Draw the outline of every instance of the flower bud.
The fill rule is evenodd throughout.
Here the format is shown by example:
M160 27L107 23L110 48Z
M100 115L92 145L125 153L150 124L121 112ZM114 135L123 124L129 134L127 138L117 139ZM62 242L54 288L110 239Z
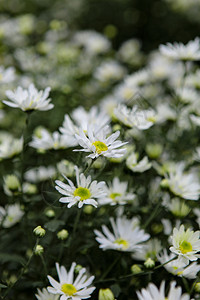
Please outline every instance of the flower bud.
M45 229L44 230L41 226L37 226L33 231L35 234L36 235L42 237L44 236L46 232Z
M36 255L40 255L44 252L44 248L40 245L37 245L34 251L34 252Z
M131 271L133 274L137 274L141 272L142 271L140 267L138 266L140 265L135 264L131 266Z
M7 195L12 195L12 194L20 191L21 187L19 179L18 180L17 176L13 175L8 175L4 177L4 190Z
M155 261L150 258L148 258L144 263L145 267L148 268L153 268L155 265Z
M63 229L57 233L57 237L62 240L68 239L67 238L69 234L67 230Z
M99 291L99 295L98 300L115 300L114 296L112 292L109 288L105 289L100 289Z
M48 209L45 213L46 216L50 218L54 217L55 215L55 214L54 210L50 209Z

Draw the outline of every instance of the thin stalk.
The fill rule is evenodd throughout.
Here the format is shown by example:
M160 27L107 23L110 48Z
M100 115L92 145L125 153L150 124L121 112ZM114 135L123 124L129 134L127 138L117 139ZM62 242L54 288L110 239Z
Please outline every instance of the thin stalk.
M6 299L7 295L10 293L11 289L13 289L14 286L19 282L21 278L24 274L29 266L34 255L34 251L36 248L38 244L39 240L40 239L37 239L34 248L33 246L33 250L32 253L24 267L22 268L19 275L17 279L14 283L10 285L2 298L2 300Z

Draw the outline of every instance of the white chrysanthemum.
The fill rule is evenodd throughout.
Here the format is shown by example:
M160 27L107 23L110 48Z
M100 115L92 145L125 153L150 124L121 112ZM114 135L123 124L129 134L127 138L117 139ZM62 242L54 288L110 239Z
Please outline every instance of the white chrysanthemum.
M101 110L99 111L97 107L98 106L94 106L88 111L87 111L81 106L77 108L71 113L72 119L76 122L74 123L67 114L65 116L63 124L63 125L60 129L61 133L69 139L70 139L71 144L72 142L74 146L78 145L77 139L75 138L75 134L79 134L79 130L81 129L85 132L87 132L88 125L89 126L93 126L97 125L98 129L103 127L109 123L110 123L110 117L105 113L106 112Z
M4 100L3 102L7 105L12 107L17 108L17 107L24 111L37 110L44 111L52 109L54 106L53 104L49 104L49 103L51 99L49 98L48 98L50 90L50 87L48 87L43 91L39 91L35 88L34 84L30 84L28 88L29 89L23 89L23 88L19 86L14 92L10 90L6 90L6 95L11 101Z
M55 188L64 196L59 199L60 202L64 203L68 203L68 208L69 208L77 203L78 203L78 207L80 208L85 204L89 204L95 206L96 208L98 204L97 202L94 198L98 199L103 197L106 195L105 186L105 182L103 181L99 182L95 181L91 181L91 176L86 177L83 173L79 174L79 170L75 165L76 177L77 187L75 186L71 180L66 177L63 177L67 180L68 184L66 184L59 180L56 180L55 183L57 184Z
M59 299L59 295L55 295L51 293L48 292L46 288L43 288L42 291L39 289L37 289L37 293L39 293L35 295L38 300L57 300Z
M94 276L92 276L88 278L86 274L86 269L82 268L79 272L78 276L74 280L74 270L76 266L76 262L73 262L69 271L68 273L63 265L60 267L58 263L56 263L56 267L59 279L59 283L50 276L48 276L49 281L52 286L53 287L47 287L48 292L49 292L56 295L60 295L60 300L77 300L86 299L90 298L92 293L95 289L95 287L91 286L90 286L94 280Z
M48 180L53 177L55 177L56 173L57 173L55 167L53 166L46 166L48 167L42 166L40 166L29 170L25 172L25 176L24 176L27 181L35 183L38 182Z
M200 231L195 231L195 232L188 228L185 232L185 230L184 225L181 225L179 229L175 228L173 230L173 235L171 236L172 244L173 246L170 247L170 251L184 258L185 261L189 261L187 260L193 261L197 260L200 256L200 255L196 254L200 251Z
M195 279L197 275L197 274L200 270L200 265L199 265L195 262L194 262L189 265L184 261L181 259L177 258L176 260L172 260L173 258L177 257L172 253L171 252L168 256L166 249L165 248L162 254L158 255L158 259L161 264L164 264L164 267L168 272L181 277L185 277L189 279ZM170 261L171 259L172 261L168 263L166 262Z
M198 200L200 192L200 184L196 173L186 173L183 171L186 164L182 163L177 163L173 169L169 170L169 174L167 175L166 176L166 185L168 186L172 193L185 199L192 200Z
M185 44L175 42L174 44L168 43L166 44L168 45L160 45L159 49L163 55L164 55L173 59L177 59L186 61L188 60L192 60L192 61L196 60L200 60L200 39L196 37L194 41L189 41L188 44L184 45Z
M10 67L6 69L2 66L0 66L0 84L3 83L9 83L15 80L15 69L12 67Z
M148 161L148 157L146 156L140 161L138 163L137 159L138 157L136 153L132 153L126 160L126 165L128 168L134 172L138 172L141 173L151 168L152 164Z
M114 114L117 119L125 125L131 128L134 127L139 128L137 129L144 130L149 128L156 122L155 113L153 110L138 110L138 109L137 105L136 105L132 107L134 108L130 109L125 105L120 104L117 108L114 109Z
M174 109L172 109L168 103L158 103L158 105L156 107L157 114L156 117L156 123L160 123L159 124L163 123L167 120L172 120L172 121L176 120L176 113Z
M182 88L177 88L175 92L176 93L176 97L178 97L181 102L186 103L193 103L198 102L198 101L200 97L200 95L194 88L184 87Z
M130 200L131 202L135 199L136 195L133 193L131 193L127 192L128 182L120 182L120 181L118 177L114 177L112 184L108 185L110 186L105 188L107 196L100 199L99 200L99 204L104 205L108 204L112 205L116 205L118 204L123 205L129 203Z
M95 70L94 75L94 77L98 80L103 83L107 83L119 80L125 75L125 71L126 71L124 67L120 65L117 61L113 60L107 60L109 61L105 61Z
M104 250L112 249L120 251L133 251L139 249L140 249L144 246L140 243L142 243L149 239L150 235L144 232L144 230L140 229L138 225L138 221L134 218L130 220L124 217L118 217L115 224L114 218L110 218L111 226L112 224L113 233L109 230L107 226L103 225L102 228L103 234L98 230L94 231L96 235L96 239L100 245L99 247L103 249Z
M22 151L23 145L23 138L17 139L13 137L13 136L8 133L4 134L4 133L0 135L0 159L4 159L11 158L16 155L20 153Z
M117 149L119 148L128 143L126 142L121 143L123 142L116 140L119 136L120 135L120 131L116 131L116 132L107 137L109 130L109 128L110 127L106 126L103 128L98 129L100 130L96 130L92 127L88 127L87 133L88 137L83 130L80 130L80 133L75 135L79 144L84 149L73 150L76 151L93 152L93 153L87 156L93 159L96 158L101 155L111 158L116 158L120 157L124 155L126 151L126 149Z
M190 117L191 121L197 126L200 126L200 117L193 114L191 114Z
M190 296L187 294L182 294L182 290L181 287L176 287L176 282L174 281L170 283L170 289L168 293L167 297L165 297L165 282L163 281L160 286L160 289L157 288L153 283L149 283L148 287L145 289L143 288L140 293L137 290L137 295L139 300L182 300L190 300Z
M44 129L41 129L39 133L39 135L34 135L33 138L33 140L28 144L32 147L40 150L48 150L53 149L55 150L60 149L64 149L70 147L71 147L74 145L73 140L71 142L70 138L66 138L63 134L62 136L59 132L54 132L51 134L48 130Z
M153 239L151 239L144 244L143 247L137 250L137 248L133 254L132 253L132 258L136 259L137 260L141 260L145 261L149 258L150 258L154 260L156 259L157 255L160 251L162 249L161 242L161 241L155 238Z
M16 204L11 205L7 205L5 208L5 209L2 207L0 207L0 223L2 223L2 227L7 228L11 227L21 220L21 219L24 214L25 213L21 210L20 205L16 203Z

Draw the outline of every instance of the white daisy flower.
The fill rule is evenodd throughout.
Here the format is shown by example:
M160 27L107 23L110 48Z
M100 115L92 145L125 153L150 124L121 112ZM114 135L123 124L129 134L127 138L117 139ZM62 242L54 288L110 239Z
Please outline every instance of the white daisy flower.
M0 159L4 159L11 158L16 155L20 153L21 153L23 146L23 139L22 137L19 139L14 138L13 136L8 133L4 134L1 134L0 137Z
M118 61L112 60L107 60L109 61L105 61L95 70L94 75L95 78L102 83L108 83L116 81L122 79L125 74L126 69L117 62Z
M190 300L190 296L187 294L182 294L182 290L181 287L176 287L176 282L174 281L170 283L170 288L167 297L165 295L165 283L163 280L162 282L159 290L153 283L149 283L148 287L146 289L142 288L141 292L136 291L139 300L167 300Z
M55 167L53 166L41 166L34 168L27 171L26 171L24 176L26 180L33 183L37 183L37 182L49 180L50 178L55 177L56 173L57 173Z
M138 109L137 105L134 105L131 110L125 105L120 104L117 108L114 109L114 113L116 118L125 125L131 128L135 127L141 130L145 130L149 128L154 124L156 120L155 116L155 112L151 109L147 110L138 110Z
M169 169L168 175L165 176L166 186L168 186L171 192L176 195L184 199L191 200L198 200L200 192L200 185L198 177L196 173L186 173L183 171L185 166L185 164L181 162L176 164L175 167L170 170Z
M140 260L145 261L149 258L155 260L157 255L160 251L162 249L161 242L161 241L155 238L153 239L151 239L144 244L143 247L137 250L137 248L133 254L132 253L132 258L137 259L135 260Z
M74 42L78 44L79 45L83 45L85 49L88 54L93 55L98 55L98 54L107 52L110 49L111 45L110 41L103 35L95 31L91 30L84 30L86 31L81 31L77 32L74 36Z
M119 136L121 131L117 131L108 137L107 136L109 130L109 126L105 126L104 128L100 128L99 130L96 130L92 127L88 126L88 128L87 132L88 136L86 136L85 132L82 130L80 130L80 133L75 135L79 144L84 149L78 149L73 151L76 151L93 152L93 153L87 156L93 159L96 158L101 155L111 158L116 158L121 157L125 154L126 150L127 149L117 149L119 148L128 143L126 142L122 142L118 140L116 140Z
M114 177L112 184L105 188L107 196L100 199L99 200L99 204L104 205L108 204L113 205L119 204L122 205L129 203L129 201L133 201L135 199L136 195L133 193L129 193L127 192L128 182L120 182L119 178L118 177Z
M48 87L43 91L39 91L35 88L34 84L30 84L28 88L29 89L23 89L23 88L19 86L14 92L10 90L6 90L6 95L11 101L4 100L3 102L7 105L12 107L17 108L17 107L24 111L37 110L45 111L51 109L55 106L53 104L49 104L50 100L51 100L48 96L50 91L50 87Z
M2 66L0 66L0 83L9 83L15 80L15 69L12 67L10 67L6 69Z
M170 237L172 241L172 246L170 247L170 251L182 257L186 262L190 260L190 261L194 261L198 259L200 255L196 254L196 253L200 251L200 231L195 231L195 232L188 228L185 232L185 230L184 225L181 225L179 229L175 228L173 230L173 235Z
M140 229L138 225L138 221L134 218L130 220L124 217L118 217L115 224L114 218L110 218L111 226L112 224L113 233L109 230L107 226L103 225L102 230L104 234L97 230L94 231L96 235L96 239L100 245L99 247L104 250L112 249L120 251L134 251L143 247L142 243L149 239L150 235L144 232L144 230Z
M93 280L94 280L94 276L87 278L86 271L85 267L80 270L78 275L74 281L74 270L76 266L76 262L73 262L69 271L68 273L63 265L60 267L58 263L56 263L56 267L59 279L59 283L50 276L48 276L49 281L52 286L53 287L47 287L48 292L56 295L60 295L60 300L77 300L86 299L90 298L92 293L95 289L95 287L91 286L90 286Z
M41 151L46 150L54 149L55 150L60 149L64 149L70 147L71 147L74 145L73 140L71 140L65 136L56 131L57 132L50 133L47 129L43 128L42 128L39 133L39 136L38 134L33 136L33 140L29 143L30 146L37 149Z
M85 204L89 204L95 206L93 207L97 207L98 203L97 202L94 198L98 199L103 197L106 195L105 186L105 182L102 181L97 183L97 181L91 181L91 176L86 177L83 173L79 174L79 169L75 165L76 177L77 186L76 188L72 181L63 175L63 177L67 180L68 184L66 184L59 180L56 180L55 183L57 184L55 188L64 196L59 199L60 202L64 203L68 203L68 208L69 208L77 203L78 203L78 207L80 208Z
M65 115L63 125L60 129L61 133L69 139L70 137L70 142L74 141L73 142L74 146L78 145L77 139L75 138L75 134L79 134L79 130L81 129L85 132L87 132L88 125L89 126L93 126L97 125L98 126L98 130L103 127L109 123L110 123L110 118L105 112L101 110L99 111L97 107L98 106L94 106L88 111L87 111L81 106L77 108L71 113L72 118L75 122L72 121L68 115ZM99 128L99 124L101 124L100 126Z
M188 44L184 45L185 44L175 42L174 44L168 43L166 44L168 45L160 45L159 49L162 54L170 58L175 59L187 61L188 60L194 61L196 60L200 60L200 40L197 36L194 41L189 41Z
M151 168L152 164L148 161L148 157L146 156L141 160L138 163L137 159L138 155L136 153L132 153L126 160L126 165L131 171L136 172L142 173L143 172Z
M59 299L59 295L55 295L48 292L46 288L41 289L43 290L37 289L37 293L39 293L35 295L38 300L57 300Z
M2 227L7 228L11 227L20 221L24 213L21 209L19 204L15 203L17 204L9 205L8 204L5 208L5 209L2 207L0 207L0 223L2 223Z
M164 249L163 253L157 256L160 263L163 264L164 264L164 268L170 273L171 273L180 277L185 277L189 279L195 279L197 275L197 274L200 270L200 265L199 265L195 262L194 262L189 265L184 261L181 259L172 260L172 259L176 257L177 256L172 253L171 252L168 256L166 249ZM171 260L171 262L167 263L167 262Z

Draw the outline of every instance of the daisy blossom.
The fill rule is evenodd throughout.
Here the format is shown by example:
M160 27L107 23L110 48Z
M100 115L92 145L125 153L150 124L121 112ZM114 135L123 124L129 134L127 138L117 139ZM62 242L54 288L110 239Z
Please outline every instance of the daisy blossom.
M197 275L197 274L200 270L200 265L199 265L195 262L194 262L189 265L184 261L183 260L178 258L172 261L169 261L176 257L177 256L173 253L169 253L171 254L169 256L167 252L165 248L162 254L158 255L158 259L161 264L164 264L164 267L168 272L181 277L185 277L189 279L195 279Z
M156 120L155 116L155 112L151 109L147 110L138 110L138 109L137 105L134 105L131 110L125 105L120 104L117 108L114 109L114 113L116 118L125 125L131 128L135 127L141 130L145 130L149 128L154 124Z
M129 193L127 192L128 182L120 182L119 178L118 177L114 177L112 184L108 187L106 187L107 196L100 199L99 202L102 205L111 204L109 205L114 205L119 204L123 205L129 202L134 200L136 196L134 193Z
M171 192L180 197L189 200L198 200L200 192L200 185L199 180L196 174L197 173L187 173L183 171L185 166L185 164L181 162L182 163L177 163L174 167L170 169L167 176L166 174L166 183L169 188Z
M166 298L165 295L165 283L163 280L162 282L159 289L152 283L151 282L145 290L144 288L140 291L142 292L136 292L139 300L167 300L165 299L172 300L190 300L190 296L187 294L182 294L182 290L181 287L174 287L176 286L176 282L174 281L170 283L170 289L168 294Z
M97 183L97 181L91 181L91 176L86 177L83 173L79 174L79 170L75 166L77 187L75 187L75 186L71 180L64 176L65 179L67 180L68 184L66 184L59 180L56 180L55 183L57 184L55 188L64 196L59 199L60 202L64 203L68 203L68 208L69 208L75 204L78 203L78 207L81 208L84 204L88 204L92 205L96 208L98 203L93 199L95 198L97 199L105 196L106 195L105 186L105 182L101 181L102 182Z
M103 225L102 230L104 234L97 230L94 231L96 235L96 239L100 245L99 247L103 249L104 250L112 249L120 251L133 251L137 249L144 247L141 243L149 239L150 235L144 232L144 230L140 229L138 225L138 221L134 218L130 220L125 218L126 217L118 217L115 224L114 218L110 218L111 226L112 224L113 233L109 230L107 226Z
M179 229L175 228L173 230L173 234L171 237L172 242L172 246L170 247L170 251L182 257L187 263L190 259L190 261L194 261L198 259L200 255L196 254L196 253L200 251L200 231L195 231L195 232L188 228L185 232L185 230L184 225L181 225Z
M35 295L38 300L57 300L59 299L59 295L50 294L47 290L46 288L41 289L43 290L37 289L37 293L39 293Z
M173 59L177 59L186 61L189 60L193 61L198 60L200 59L200 40L197 36L194 41L189 41L188 44L185 45L181 43L177 43L177 42L173 44L169 43L166 44L168 45L160 45L159 49L162 54Z
M59 283L50 276L48 276L49 281L52 286L53 287L47 287L48 292L56 295L60 295L60 300L76 300L87 299L91 297L91 293L96 289L93 286L89 287L94 279L94 276L87 278L86 271L85 267L80 270L78 275L74 281L74 271L76 264L77 263L73 262L69 271L68 273L63 265L60 267L58 263L56 263L56 267L59 279Z
M119 148L128 143L126 142L121 143L123 142L116 140L119 136L120 135L120 131L116 131L116 132L107 137L109 126L106 126L97 130L96 130L92 127L88 126L88 128L87 132L88 136L86 136L85 132L81 129L79 134L75 134L75 136L79 144L84 149L76 149L73 151L93 152L93 153L87 156L93 159L96 158L101 155L111 158L116 158L121 157L125 154L126 150L127 149L117 149Z
M35 88L34 84L30 84L28 88L29 89L23 89L23 88L19 86L14 92L10 90L6 90L6 96L11 100L9 101L5 100L2 102L11 107L17 108L17 107L24 111L37 110L44 111L52 109L54 106L53 104L49 104L50 100L48 97L50 91L50 87L48 87L43 91L39 91Z

